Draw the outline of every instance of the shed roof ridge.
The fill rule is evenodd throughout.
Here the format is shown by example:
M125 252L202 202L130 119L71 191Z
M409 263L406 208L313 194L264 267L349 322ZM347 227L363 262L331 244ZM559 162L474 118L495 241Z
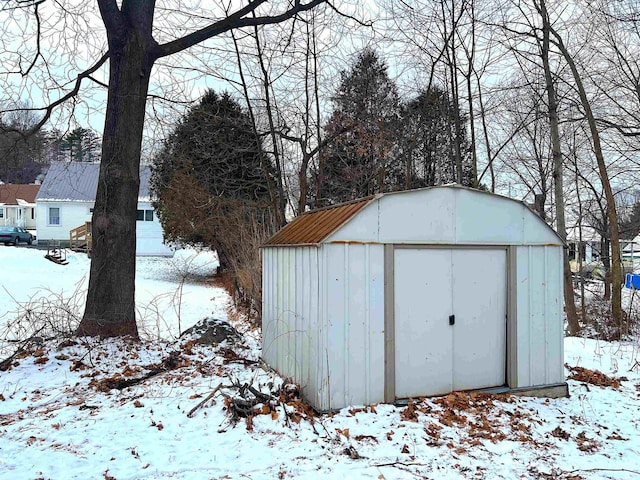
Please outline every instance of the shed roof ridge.
M352 200L322 207L307 211L304 212L296 218L305 215L313 214L319 212L326 211L354 204L372 201L384 195L384 193L379 193L363 197L357 198Z
M524 201L482 190L457 184L433 186L409 190L380 193L309 211L298 216L265 242L263 246L267 247L300 245L311 246L321 244L356 217L361 210L365 210L369 205L386 197L405 194L414 194L421 191L450 190L461 192L471 192L476 195L486 195L508 201L522 209L522 219L524 224L525 215L532 215L548 229L553 232L556 238L563 242L558 233L535 212L530 209ZM380 220L378 211L378 234L380 231Z

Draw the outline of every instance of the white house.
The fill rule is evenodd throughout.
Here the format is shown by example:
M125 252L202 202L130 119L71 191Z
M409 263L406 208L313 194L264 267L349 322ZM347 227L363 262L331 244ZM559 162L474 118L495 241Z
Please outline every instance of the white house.
M36 206L35 199L41 185L5 184L0 184L0 225L4 225L19 226L29 230L34 230L36 227Z
M100 163L71 162L52 164L43 182L36 198L37 237L39 243L58 242L64 245L69 242L70 231L91 221L97 188ZM170 256L174 253L169 247L163 244L163 234L161 225L152 207L149 190L150 170L148 166L142 166L140 174L140 188L137 207L136 244L136 255Z
M300 385L304 396L317 410L326 411L355 404L390 403L414 397L444 394L454 391L486 389L552 396L568 395L563 366L563 241L543 220L519 201L454 185L378 195L300 215L263 245L263 357L268 365Z

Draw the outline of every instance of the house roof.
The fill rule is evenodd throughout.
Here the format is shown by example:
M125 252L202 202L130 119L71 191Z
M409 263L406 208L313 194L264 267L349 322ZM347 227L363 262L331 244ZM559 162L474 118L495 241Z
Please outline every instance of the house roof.
M39 185L4 184L0 184L0 204L11 205L18 205L18 199L23 200L28 203L35 203L36 196L41 186Z
M375 196L369 196L349 202L304 213L296 218L278 232L265 243L265 246L284 245L292 245L315 244L319 243L347 222L359 211L377 197Z
M50 166L36 198L40 201L70 201L91 202L95 200L98 182L100 163L78 162L69 162L67 163L55 163ZM149 166L141 166L140 179L139 201L149 201L150 197L149 190L149 182L151 174Z
M486 195L492 198L497 198L520 205L536 219L532 223L538 223L553 232L553 236L562 242L558 234L535 213L521 201L500 195L455 184L435 186L411 190L383 193L354 200L350 202L308 212L297 217L268 240L263 247L302 245L315 245L323 242L353 219L360 211L373 202L380 200L384 197L411 195L421 191L440 190L457 190L474 192L479 195Z

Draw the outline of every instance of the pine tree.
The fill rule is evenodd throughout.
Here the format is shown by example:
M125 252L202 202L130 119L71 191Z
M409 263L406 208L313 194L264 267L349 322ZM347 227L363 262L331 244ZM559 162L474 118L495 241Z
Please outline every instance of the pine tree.
M332 139L325 149L312 181L315 187L315 206L329 205L396 188L390 170L394 159L396 142L395 133L399 117L400 105L396 84L389 78L386 65L373 49L367 48L358 55L355 63L350 70L341 74L341 82L333 99L334 109L328 122L325 126L325 138Z
M255 133L249 116L228 93L218 94L212 89L205 93L200 102L189 110L165 141L162 150L153 161L151 187L156 199L154 205L164 230L166 240L190 244L205 244L218 251L222 267L229 267L235 250L241 247L231 242L237 229L244 222L255 222L270 229L268 176L269 168L268 159Z
M403 106L401 126L399 133L399 148L403 166L398 182L408 189L456 182L455 137L455 118L457 114L465 132L466 119L455 108L445 91L437 87L433 87L422 92ZM469 141L466 135L461 140L463 175L463 185L471 186L473 182L473 167Z
M60 149L64 157L67 161L80 162L94 162L100 160L100 155L101 143L100 138L93 130L79 127L73 130L64 136L60 143Z

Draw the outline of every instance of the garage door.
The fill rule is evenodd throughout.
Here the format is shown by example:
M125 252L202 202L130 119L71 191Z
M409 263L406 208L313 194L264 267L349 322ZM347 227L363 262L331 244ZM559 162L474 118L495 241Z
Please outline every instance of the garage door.
M506 355L506 249L480 249L396 248L394 252L395 398L405 398L448 393L455 390L466 390L505 385Z

